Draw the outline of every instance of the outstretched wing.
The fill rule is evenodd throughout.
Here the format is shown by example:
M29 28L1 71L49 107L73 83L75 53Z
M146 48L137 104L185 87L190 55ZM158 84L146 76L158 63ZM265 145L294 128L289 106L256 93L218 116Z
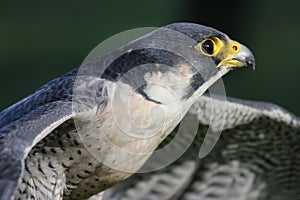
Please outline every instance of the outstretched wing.
M19 102L0 113L0 196L1 200L7 200L11 199L14 191L19 183L24 167L24 159L34 145L49 134L54 129L69 119L74 117L85 110L75 103L76 101L81 99L76 99L74 104L73 89L77 75L78 70L76 69L68 73L61 77L50 82L41 88L35 93ZM89 81L85 81L86 85L80 86L85 89L84 93L87 93L95 88L88 88ZM92 86L96 86L100 91L99 84L91 84Z
M191 108L190 113L197 116L200 123L195 141L181 158L162 170L134 175L127 180L104 192L104 199L131 199L199 199L204 200L211 199L220 200L228 199L232 200L249 199L299 199L300 187L300 119L276 105L262 102L247 101L229 98L225 101L219 97L208 97L204 96ZM205 158L199 159L199 150L209 129L208 137L213 137L212 141L218 139L217 143ZM217 134L222 128L222 133L219 139ZM225 123L219 122L225 119Z

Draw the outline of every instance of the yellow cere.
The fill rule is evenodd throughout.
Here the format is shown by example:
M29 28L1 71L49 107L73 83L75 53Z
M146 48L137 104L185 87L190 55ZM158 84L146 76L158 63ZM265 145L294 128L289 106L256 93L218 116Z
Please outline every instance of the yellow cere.
M244 66L244 63L236 59L235 60L235 55L240 52L241 48L241 44L233 40L229 40L229 42L227 48L224 50L223 57L218 65L218 67L222 66L233 67L240 67Z
M229 43L228 48L229 46L228 50L228 54L234 55L235 54L239 52L240 50L240 43L237 42L233 40L230 40Z

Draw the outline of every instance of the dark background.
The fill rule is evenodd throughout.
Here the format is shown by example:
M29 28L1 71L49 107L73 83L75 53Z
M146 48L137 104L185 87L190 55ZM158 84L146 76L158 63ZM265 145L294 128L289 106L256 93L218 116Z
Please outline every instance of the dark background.
M280 105L300 116L299 95L300 75L299 55L300 45L299 39L300 31L299 23L300 15L299 9L300 3L290 0L281 1L271 0L257 0L211 1L191 0L113 1L106 2L102 1L35 1L0 1L0 68L1 72L0 87L0 111L31 93L50 80L80 65L87 54L99 43L109 37L125 30L140 27L155 27L164 25L169 23L182 21L193 22L211 26L224 32L232 38L245 44L253 51L258 65L254 73L250 68L235 71L224 78L227 95L247 99L269 101Z

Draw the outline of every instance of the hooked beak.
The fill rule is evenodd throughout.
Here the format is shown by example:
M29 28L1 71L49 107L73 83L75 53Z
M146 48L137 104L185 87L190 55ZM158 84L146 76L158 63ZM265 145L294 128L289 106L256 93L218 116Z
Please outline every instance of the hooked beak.
M255 68L255 61L254 56L250 50L245 46L235 41L231 40L229 46L229 47L225 52L224 57L220 63L219 62L218 67L225 66L223 67L230 68L237 68L241 67L252 66L254 70Z

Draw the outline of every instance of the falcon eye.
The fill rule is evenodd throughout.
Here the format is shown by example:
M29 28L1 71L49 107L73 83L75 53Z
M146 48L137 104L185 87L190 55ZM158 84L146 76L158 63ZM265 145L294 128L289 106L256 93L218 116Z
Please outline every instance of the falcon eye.
M216 56L218 54L222 51L223 51L226 45L225 44L222 40L217 37L210 37L205 39L196 46L197 50L204 54L204 55L212 57L212 56Z
M212 55L214 52L214 42L210 39L208 39L204 41L201 46L202 47L202 51L207 54Z

